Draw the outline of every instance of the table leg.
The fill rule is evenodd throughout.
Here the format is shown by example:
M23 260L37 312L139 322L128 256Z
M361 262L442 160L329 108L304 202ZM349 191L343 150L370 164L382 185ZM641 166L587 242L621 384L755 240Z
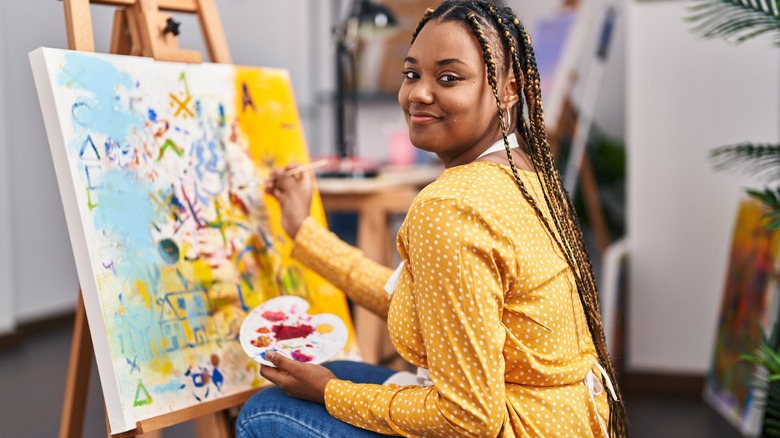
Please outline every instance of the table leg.
M383 209L373 208L362 208L359 212L357 236L357 244L363 251L366 256L380 263L386 264L383 240L388 236L387 213ZM383 346L387 333L387 326L383 320L364 308L356 306L353 317L357 332L360 334L357 338L359 346L364 362L378 365L382 357Z

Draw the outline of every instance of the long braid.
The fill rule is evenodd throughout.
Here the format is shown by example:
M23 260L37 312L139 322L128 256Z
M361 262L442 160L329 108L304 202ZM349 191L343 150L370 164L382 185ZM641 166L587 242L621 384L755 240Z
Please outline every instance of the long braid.
M595 283L590 262L582 244L582 232L571 203L571 199L563 188L559 173L554 170L553 158L546 137L546 131L544 127L543 115L540 104L530 111L536 133L541 135L541 146L538 152L543 158L543 163L548 177L545 185L549 192L553 192L557 209L561 212L564 219L562 232L566 235L567 245L580 268L579 277L586 285L586 290L595 291ZM535 59L531 45L527 43L526 50L529 75L535 80L529 81L529 102L541 102L541 93L538 81L538 71L536 67ZM585 293L583 297L587 302L587 309L598 315L598 302L594 294ZM513 21L521 34L527 41L527 35L518 20ZM600 327L600 318L596 318L595 325Z
M519 20L515 16L512 21L520 36L519 41L525 42L527 73L527 85L525 89L529 108L529 116L539 143L535 144L539 150L537 154L543 159L545 170L547 190L553 193L556 201L560 203L557 209L563 214L564 227L559 229L574 257L578 269L574 269L581 302L586 312L586 319L599 359L613 382L617 382L615 371L607 349L602 325L595 280L590 259L585 248L581 226L577 219L571 198L566 191L554 166L544 124L539 76L534 53L529 37ZM625 409L621 392L616 384L617 401L608 397L610 407L609 424L610 433L614 436L621 437L627 435Z
M522 193L544 225L550 235L554 234L546 218L539 208L535 200L530 194L518 174L509 148L508 137L508 127L503 121L503 114L498 93L496 69L495 64L492 58L492 52L480 26L475 13L470 12L467 17L478 40L483 51L483 57L487 67L488 75L488 82L491 86L498 106L498 115L501 125L505 148L512 172L516 182ZM562 253L567 254L559 239L554 239ZM567 259L568 264L572 262ZM525 123L521 119L520 122Z
M523 196L532 208L554 241L572 270L580 301L584 310L587 324L599 361L612 381L617 382L616 375L607 350L601 320L595 280L590 259L584 246L582 231L571 200L560 179L546 135L541 98L540 78L530 37L520 22L508 8L496 7L485 1L460 2L456 1L447 1L436 11L429 9L414 32L413 43L423 26L434 17L464 22L471 28L481 47L488 75L487 79L496 100L500 125L507 155L513 176ZM500 65L509 64L517 81L522 84L523 93L518 93L519 100L515 110L518 130L525 144L541 187L543 196L554 225L555 232L519 176L509 149L508 132L510 128L504 115L498 91L498 73L497 58ZM619 389L615 386L618 400L608 397L610 407L609 432L612 437L623 437L627 435L625 411ZM501 52L494 53L480 23L480 18L489 26L492 19L499 41L509 53L511 60L501 62ZM464 17L450 17L450 11L459 7L470 11ZM528 110L528 125L524 116L524 102Z
M488 81L493 91L498 107L498 116L501 123L502 133L505 149L513 176L523 196L535 212L550 235L554 234L547 220L541 211L535 199L531 196L522 180L519 176L510 149L508 139L508 133L509 127L504 122L498 90L497 84L496 67L492 57L492 53L488 44L488 40L485 38L475 14L471 11L468 16L472 29L475 33L479 41L483 51L483 55L488 71ZM522 130L535 142L535 138L531 137L525 124L525 120L521 117L517 121ZM564 253L564 249L561 245L559 239L554 239L560 250ZM519 65L519 57L514 53L517 62ZM514 47L511 43L508 47Z
M503 19L498 14L492 4L487 7L488 13L489 13L503 32L500 32L504 39L504 43L508 45L508 47L514 47L514 43L511 39L511 33L506 26ZM560 239L555 239L559 247L566 257L567 261L570 265L579 264L579 260L576 253L571 249L569 245L564 246L564 242L560 242ZM513 166L511 153L508 152L508 141L507 144L507 155L516 180L524 193L524 197L527 192L524 185L518 176L516 171ZM561 226L555 215L553 216L559 236L571 237L566 235L567 227ZM584 301L582 304L586 309L591 309L593 304L587 294L580 294L580 299ZM532 149L536 150L538 156L543 156L544 147L538 147L537 136L533 135L533 144ZM538 215L552 236L553 234L545 217L538 211L538 207L534 206ZM510 49L510 52L514 55L512 60L513 70L517 71L519 62L516 52ZM539 101L534 99L533 94L529 94L528 102L531 104ZM525 82L531 86L526 86L525 90L533 89L532 88L535 81L531 80L529 81ZM540 132L544 132L543 130L539 131L538 126L532 126L532 133L536 134ZM594 330L589 320L589 329L593 338L593 332L598 333L598 330ZM548 189L545 192L551 191L548 183L542 185ZM578 275L575 274L575 281L582 282ZM581 287L584 285L579 284L577 289L587 289L587 287ZM531 71L528 76L533 79L535 74ZM551 160L541 160L546 164L551 164ZM543 145L547 143L545 139L543 136L541 143ZM547 165L545 167L548 173L551 166ZM488 77L489 82L496 79L493 77ZM563 215L563 209L559 209L559 214ZM483 45L483 51L490 49ZM487 71L491 71L489 67ZM532 113L530 109L528 113ZM596 343L595 338L593 343Z
M493 5L489 5L487 11L493 18L501 29L504 44L510 53L512 69L517 81L521 84L524 84L521 60L517 52L516 44L513 43L510 29L508 28L504 19L498 15ZM527 202L530 204L536 213L542 220L549 233L552 234L549 224L540 210L535 200L530 194L518 174L507 140L505 143L505 148L512 173L518 186ZM515 107L517 129L525 143L524 148L525 152L530 153L528 144L537 140L532 136L526 123L523 111L524 100L522 93L518 93L518 101ZM506 140L508 132L502 132ZM535 162L533 159L531 164L535 166ZM507 131L511 127L507 127Z

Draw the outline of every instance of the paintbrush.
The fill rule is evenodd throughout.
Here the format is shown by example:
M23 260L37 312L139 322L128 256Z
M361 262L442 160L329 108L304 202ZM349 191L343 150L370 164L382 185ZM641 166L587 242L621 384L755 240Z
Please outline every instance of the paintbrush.
M311 170L317 169L323 167L328 164L329 160L325 159L315 161L308 164L302 165L288 170L283 173L286 175L295 175L306 171ZM253 187L264 184L267 178L256 178L246 183L242 184L237 187L237 190L244 190Z

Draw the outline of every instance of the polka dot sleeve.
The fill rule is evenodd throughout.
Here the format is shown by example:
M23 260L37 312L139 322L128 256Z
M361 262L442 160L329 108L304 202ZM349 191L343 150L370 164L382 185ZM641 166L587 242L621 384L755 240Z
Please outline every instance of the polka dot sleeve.
M362 251L344 242L335 235L323 227L313 218L309 216L304 222L295 238L291 256L320 275L346 294L353 301L386 320L389 304L389 300L384 287L393 270L371 260L363 255Z
M414 305L419 319L421 339L426 351L425 366L429 369L433 387L410 387L363 385L331 380L326 389L326 406L333 416L362 428L387 433L391 430L406 436L497 436L507 420L507 412L504 375L505 367L502 351L507 336L501 322L503 307L503 292L498 268L503 262L495 258L505 250L500 248L504 243L475 209L456 200L433 200L414 205L408 216L404 235L400 236L403 254L407 254L413 280ZM390 312L392 318L403 318Z

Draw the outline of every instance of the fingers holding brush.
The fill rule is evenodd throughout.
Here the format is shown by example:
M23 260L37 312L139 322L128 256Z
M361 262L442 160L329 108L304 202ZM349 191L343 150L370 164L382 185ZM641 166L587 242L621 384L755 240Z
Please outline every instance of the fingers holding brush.
M265 180L265 191L276 199L279 203L282 215L282 226L290 237L294 238L303 222L309 215L313 190L313 174L310 170L321 166L320 161L306 165L300 165L293 163L282 169L274 169Z

